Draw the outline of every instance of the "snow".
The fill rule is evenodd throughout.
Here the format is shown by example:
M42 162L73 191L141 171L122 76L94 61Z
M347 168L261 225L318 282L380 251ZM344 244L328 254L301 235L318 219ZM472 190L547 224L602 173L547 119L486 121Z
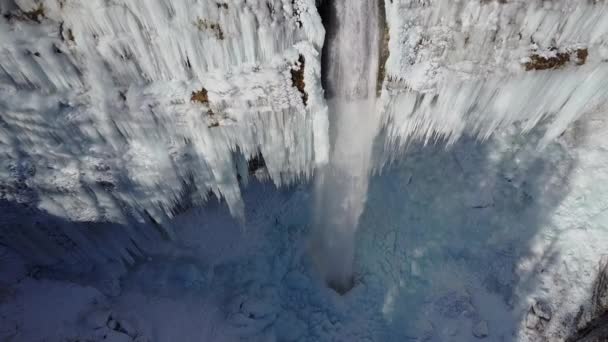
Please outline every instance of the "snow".
M606 106L608 5L602 2L397 0L385 1L390 38L386 77L379 103L384 125L374 143L346 139L342 146L360 152L369 148L378 173L365 182L354 249L354 288L342 296L328 288L310 256L318 192L309 181L322 166L351 161L334 157L330 124L337 121L322 95L320 55L325 33L312 0L183 1L153 0L78 1L0 1L0 80L0 339L23 341L107 340L116 341L446 341L565 340L577 325L576 313L590 305L591 288L608 241L608 159ZM584 64L573 58L553 70L525 70L535 58L555 58L579 49L588 51ZM292 78L302 65L307 104ZM364 120L338 126L357 133ZM202 93L199 102L191 100L194 91ZM39 7L44 15L31 16Z

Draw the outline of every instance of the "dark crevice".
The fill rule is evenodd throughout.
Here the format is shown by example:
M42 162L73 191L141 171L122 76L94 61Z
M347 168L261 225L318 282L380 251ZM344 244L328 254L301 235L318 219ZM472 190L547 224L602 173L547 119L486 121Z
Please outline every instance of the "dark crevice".
M329 86L330 82L328 80L327 70L329 70L330 60L329 47L331 43L335 38L338 31L338 23L335 5L332 0L325 0L317 2L317 8L322 20L323 25L326 31L325 40L322 51L321 64L321 78L322 86L325 91L325 98L333 98L334 92Z
M343 296L353 289L355 284L353 279L352 278L347 282L349 283L344 284L340 282L335 282L330 280L328 283L329 288L330 288L340 295Z
M594 282L590 306L586 311L583 306L577 315L576 324L578 326L583 325L575 333L566 340L566 342L601 342L608 341L608 258L604 258L600 263L597 276ZM582 325L581 320L586 312L591 319Z
M248 171L250 175L254 175L257 170L267 167L263 156L261 152L260 152L255 156L248 160Z
M608 341L608 311L602 315L597 317L592 320L583 328L577 331L575 335L570 337L565 341L570 342L603 342Z
M379 45L379 52L378 71L376 89L377 91L377 95L380 95L386 73L385 66L390 54L389 47L389 43L390 37L388 24L386 18L386 13L385 0L378 0L378 7L379 5L378 14L378 19L380 36Z
M323 46L321 60L321 78L322 86L325 92L325 98L328 99L334 97L336 92L332 87L332 83L329 79L328 73L331 62L331 55L329 51L331 46L335 40L339 29L339 23L335 4L334 0L317 1L317 8L326 32L324 45ZM377 84L377 91L379 95L385 76L385 65L389 55L388 43L389 39L389 35L388 26L386 21L385 0L378 0L379 14L378 22L380 35L378 43L379 54Z

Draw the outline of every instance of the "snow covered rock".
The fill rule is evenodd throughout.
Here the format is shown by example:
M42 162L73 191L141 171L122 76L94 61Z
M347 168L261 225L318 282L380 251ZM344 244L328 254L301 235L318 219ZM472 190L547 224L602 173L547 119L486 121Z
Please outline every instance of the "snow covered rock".
M552 309L549 303L543 300L536 300L532 307L532 309L536 315L540 318L548 321L551 320L552 316Z
M489 331L487 322L482 320L482 321L477 322L473 327L473 328L472 332L474 336L481 339L486 337L489 335Z
M104 341L113 342L130 342L134 340L130 337L130 336L123 333L111 330L108 331L103 334L103 339Z
M437 310L442 316L453 319L463 317L469 318L473 317L476 311L475 308L471 302L471 299L468 293L462 294L454 291L444 295L437 300L435 304Z
M540 318L531 310L527 313L525 321L526 328L533 330L538 330L540 327Z
M122 291L119 280L115 278L110 278L108 279L103 279L98 286L100 291L106 295L112 297L118 296L121 292Z
M250 293L238 295L233 298L229 306L228 320L236 332L240 335L254 335L261 332L266 328L275 322L278 316L277 295L272 287L254 287Z
M117 323L115 330L123 333L134 338L138 335L138 331L137 330L133 324L127 320L119 320Z
M107 323L107 327L112 330L116 330L118 326L118 322L116 320L112 319L110 319Z
M552 317L552 309L550 305L547 301L541 300L536 300L529 310L526 316L526 328L539 331L543 331L545 327Z
M85 318L85 325L92 329L99 329L107 326L111 319L111 311L106 309L97 309L99 310L94 310L86 314Z

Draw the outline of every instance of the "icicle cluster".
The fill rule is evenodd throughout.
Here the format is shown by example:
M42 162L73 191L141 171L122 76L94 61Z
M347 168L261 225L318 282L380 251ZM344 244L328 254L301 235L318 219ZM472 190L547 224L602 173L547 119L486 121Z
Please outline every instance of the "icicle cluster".
M244 218L239 183L245 182L250 174L269 178L279 185L309 177L314 167L327 161L327 111L320 82L320 53L324 38L324 31L313 0L186 0L182 1L160 0L7 0L0 3L0 199L12 203L24 203L56 216L79 222L127 222L131 218L164 224L173 214L204 201L211 192L225 199L235 217ZM18 229L4 221L0 229L0 239L11 246L29 249L42 241L40 229ZM64 228L62 233L74 241L83 240ZM93 250L87 243L75 243L81 248Z
M401 146L412 139L426 141L438 139L452 143L465 133L484 139L501 127L518 122L525 132L542 121L548 122L546 135L541 144L545 144L562 133L569 124L585 113L605 110L608 96L608 4L603 1L497 1L395 0L386 2L390 40L385 82L383 89L384 116L389 142Z
M0 144L5 161L16 164L28 159L36 164L35 188L58 187L74 192L86 182L92 202L111 187L113 196L122 193L127 202L138 204L159 220L177 203L184 183L197 187L201 199L211 190L226 199L235 216L242 215L236 163L262 155L269 177L278 184L288 183L301 176L307 177L316 163L326 160L326 113L320 86L319 53L325 36L313 1L170 1L166 0L76 1L23 1L2 4L0 23L0 106L2 113ZM294 73L300 72L303 85L294 85ZM53 212L64 210L69 218L73 208L53 208ZM93 216L86 219L98 220L102 218Z

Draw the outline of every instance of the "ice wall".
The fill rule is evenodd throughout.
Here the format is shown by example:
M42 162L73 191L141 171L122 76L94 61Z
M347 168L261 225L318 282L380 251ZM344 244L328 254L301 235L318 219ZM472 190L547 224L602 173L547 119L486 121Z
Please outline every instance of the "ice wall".
M403 147L411 137L425 141L442 140L452 143L463 134L472 134L484 139L498 129L517 122L526 132L540 122L549 123L542 146L562 133L570 123L586 113L605 111L608 97L608 4L603 1L461 1L439 0L395 0L386 2L390 54L386 64L386 75L382 93L384 118L389 144Z
M77 1L73 0L9 0L0 2L0 179L0 199L35 207L54 215L78 222L127 222L132 215L139 220L150 219L163 225L173 214L205 200L211 192L226 199L234 216L244 219L239 182L246 182L249 174L265 177L280 185L309 177L314 167L327 161L327 114L320 81L320 53L324 38L324 31L313 0L233 0L229 1L199 0L174 1L162 0ZM31 243L29 234L18 232L10 222L2 222L2 238L7 244L25 246Z
M235 215L241 215L234 152L238 151L248 159L262 153L270 178L280 185L310 173L315 164L326 160L324 127L325 115L322 94L318 84L319 74L318 52L322 45L324 33L312 1L232 1L228 3L213 1L57 1L44 1L18 1L14 4L3 3L0 25L0 75L2 119L2 152L14 163L29 159L36 163L46 163L58 170L33 181L56 178L58 182L70 182L73 177L65 170L75 163L74 170L97 178L102 175L89 169L104 169L104 174L126 177L129 194L135 188L142 192L136 202L146 207L158 202L166 211L170 208L182 181L192 176L203 197L208 189L225 196ZM298 72L302 78L301 85L295 85Z
M164 225L172 215L200 203L212 193L225 198L235 216L242 218L243 208L239 187L249 176L266 177L280 185L308 178L316 167L327 164L330 158L327 109L321 85L320 55L325 33L313 0L187 0L181 1L159 0L0 0L0 200L21 204L76 222L107 222L154 221ZM485 138L497 129L517 122L524 132L540 122L550 123L543 144L560 134L567 125L584 114L605 111L608 83L608 4L604 1L514 1L386 0L388 59L385 66L380 105L389 146L404 147L410 139L454 141L464 133ZM40 231L35 240L5 217L0 222L0 241L32 250L51 233ZM361 139L347 140L343 146L369 148ZM342 119L344 129L365 123ZM355 73L346 75L348 79L360 76ZM72 240L87 239L73 235Z

